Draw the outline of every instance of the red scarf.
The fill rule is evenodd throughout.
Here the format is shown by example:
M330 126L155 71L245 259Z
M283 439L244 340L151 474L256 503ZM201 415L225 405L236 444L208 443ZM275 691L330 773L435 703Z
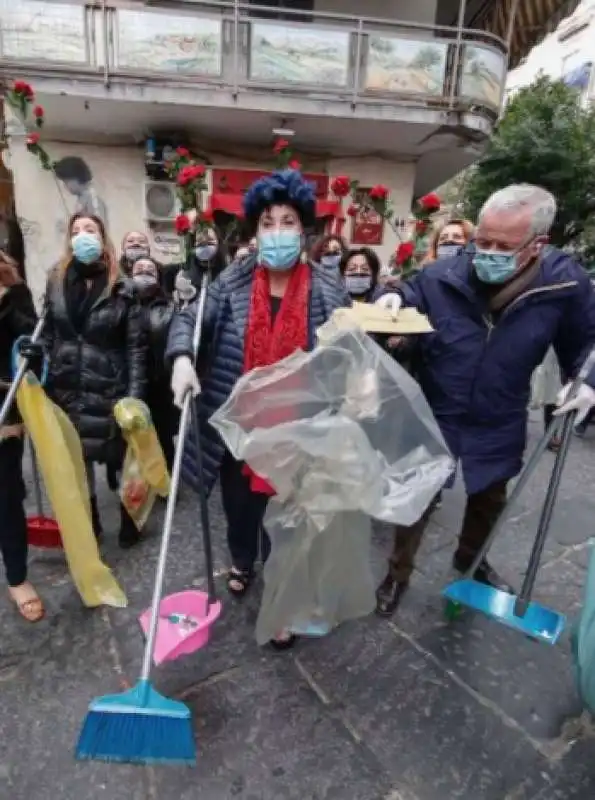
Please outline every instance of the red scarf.
M272 322L270 286L268 270L261 266L256 267L254 273L244 345L244 374L255 368L273 365L298 350L307 348L309 336L309 299L311 280L310 267L305 263L300 263L293 270L274 323ZM273 496L276 492L269 483L254 472L249 466L245 465L243 469L244 474L250 477L250 486L252 491Z

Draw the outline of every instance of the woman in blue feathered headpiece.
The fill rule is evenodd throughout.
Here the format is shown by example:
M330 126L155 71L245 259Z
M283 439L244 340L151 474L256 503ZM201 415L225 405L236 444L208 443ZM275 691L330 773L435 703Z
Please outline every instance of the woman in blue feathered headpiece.
M286 169L257 180L247 191L244 200L245 217L257 240L257 255L233 263L211 285L202 329L200 363L204 368L201 387L193 363L192 342L197 310L196 302L175 316L170 331L167 356L173 365L172 388L175 403L180 406L187 391L202 392L200 405L204 479L205 486L210 490L219 476L232 564L228 574L227 589L237 597L243 596L251 585L259 535L268 499L276 490L245 466L235 461L208 420L227 399L241 375L255 368L271 365L300 349L308 350L314 347L317 330L338 307L351 304L349 298L336 278L302 258L305 245L305 229L314 224L316 199L312 185L296 170ZM184 476L187 481L197 487L196 458L186 451ZM293 643L293 636L282 633L272 644L284 649ZM264 558L271 545L264 534Z

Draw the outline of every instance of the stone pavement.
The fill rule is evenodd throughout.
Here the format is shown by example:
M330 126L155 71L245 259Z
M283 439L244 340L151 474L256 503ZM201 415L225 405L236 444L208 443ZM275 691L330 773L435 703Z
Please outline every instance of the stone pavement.
M85 610L81 606L58 554L34 553L31 574L48 604L48 619L33 628L21 622L0 593L0 800L301 800L593 800L595 793L594 731L575 694L567 635L555 649L536 643L470 612L451 624L445 620L439 590L450 577L450 558L462 510L462 489L446 492L443 507L436 512L419 561L419 570L401 611L391 623L372 617L343 626L323 640L303 640L288 654L257 648L252 634L258 605L257 593L243 604L227 601L208 648L155 671L156 684L165 694L185 701L192 707L198 752L198 768L140 768L73 761L72 751L90 698L130 686L139 671L143 644L135 618L149 600L162 508L154 521L150 538L135 552L120 552L108 532L116 530L113 497L105 488L101 500L107 530L105 556L129 594L128 610ZM571 614L579 608L588 556L588 537L595 532L595 431L588 439L574 441L537 590L539 599ZM529 551L552 458L549 454L494 553L493 562L508 578L519 581ZM168 591L203 584L204 571L193 496L186 492L179 507L168 573ZM226 566L223 519L217 497L212 501L217 569ZM375 563L380 577L390 536L380 528L375 535ZM541 432L536 421L531 426L532 440Z

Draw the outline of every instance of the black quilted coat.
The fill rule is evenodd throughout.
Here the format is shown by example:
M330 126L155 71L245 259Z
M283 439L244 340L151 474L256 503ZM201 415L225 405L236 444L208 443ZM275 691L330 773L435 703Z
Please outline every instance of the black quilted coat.
M46 322L44 330L44 341L50 360L47 389L50 396L67 414L80 436L86 460L112 464L119 467L124 451L123 442L113 416L113 407L118 400L128 396L144 398L146 389L147 340L140 307L129 288L121 280L104 289L91 306L81 324L75 325L69 313L65 290L66 278L56 270L49 278L46 293Z

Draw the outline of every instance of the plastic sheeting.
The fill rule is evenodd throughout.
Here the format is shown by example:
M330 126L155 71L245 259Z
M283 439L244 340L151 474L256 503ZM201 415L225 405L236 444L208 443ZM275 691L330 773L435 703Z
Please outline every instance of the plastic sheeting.
M125 607L127 603L126 597L107 566L102 563L92 528L89 498L82 448L77 432L64 412L49 400L33 373L29 371L19 386L16 397L18 408L34 447L39 467L54 514L59 527L67 560L72 578L84 604L90 608L103 604L118 607Z
M114 416L122 431L127 444L127 450L123 465L120 489L120 499L139 531L143 528L151 512L157 495L164 497L168 495L170 487L170 479L164 455L147 405L139 399L128 397L117 402L114 408Z
M583 608L572 636L572 641L578 692L584 704L591 713L595 713L595 546L592 542L585 592Z
M265 643L282 629L314 634L326 633L339 622L369 613L374 607L374 583L370 565L370 516L388 522L409 525L417 521L454 469L451 456L420 388L407 373L366 334L356 329L337 331L331 322L318 333L322 345L309 354L299 351L273 366L253 370L238 381L229 399L210 420L235 458L247 464L275 487L277 494L269 503L264 524L271 539L272 553L265 567L265 589L256 631L258 643Z

